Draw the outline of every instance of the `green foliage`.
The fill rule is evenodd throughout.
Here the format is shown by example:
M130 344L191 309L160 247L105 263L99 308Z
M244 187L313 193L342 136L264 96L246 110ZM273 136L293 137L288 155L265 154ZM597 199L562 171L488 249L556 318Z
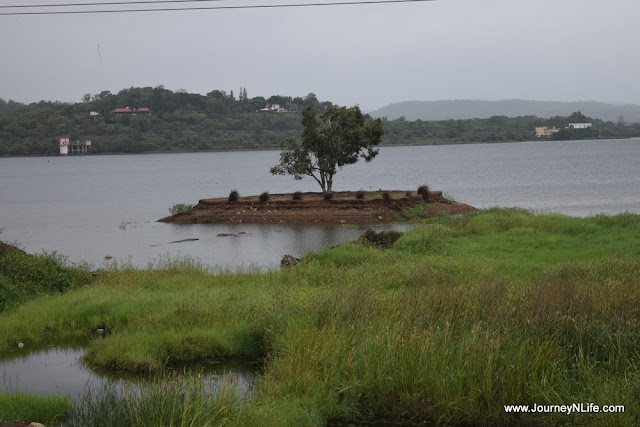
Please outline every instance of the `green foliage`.
M40 255L28 255L17 249L0 242L0 312L19 303L40 295L63 292L88 283L91 279L91 275L84 269L76 267L67 267L65 258L55 253L44 253Z
M236 190L232 190L229 195L228 198L228 202L231 203L236 202L239 198L239 192Z
M418 187L417 193L422 196L422 197L425 202L429 202L431 198L430 191L430 189L428 185L422 185Z
M271 168L271 174L292 175L297 181L307 176L312 177L321 187L324 193L331 191L334 177L338 170L347 165L356 163L361 158L368 162L374 159L379 152L374 147L380 144L384 133L381 120L371 118L361 113L359 106L348 107L329 106L318 118L313 110L309 108L304 110L302 120L303 130L301 144L292 138L282 141L281 146L282 150L279 164Z
M270 196L269 192L264 191L266 192L261 193L259 197L259 201L261 202L265 202L269 201L270 197Z
M193 205L189 204L175 204L170 208L169 209L171 215L175 215L190 214L193 212Z
M10 392L8 393L0 393L0 421L19 421L27 423L34 422L39 422L46 425L58 425L66 421L71 417L73 409L72 401L68 397L56 396L42 396L19 392Z
M133 153L156 151L193 151L241 148L248 149L277 148L281 141L296 138L303 129L300 119L300 112L307 107L318 114L324 112L332 103L325 101L321 103L313 93L303 97L277 96L247 98L244 87L240 99L234 99L224 91L215 90L204 95L170 90L158 86L124 89L116 93L105 91L91 96L88 102L73 104L43 101L26 105L0 99L0 155L58 155L58 137L67 136L74 140L91 140L94 153L116 152ZM586 121L593 123L593 128L570 130L554 136L558 138L624 138L640 136L640 124L625 126L608 121L579 116L575 114L569 117L554 117L543 119L531 116L515 117L494 117L487 119L429 121L387 120L383 122L385 145L445 144L460 143L521 141L536 139L533 129L537 126L553 126L564 128L569 122ZM150 107L150 114L127 116L113 114L112 109L126 106L134 108ZM291 112L284 114L256 112L267 104L283 105Z
M86 400L88 419L115 423L137 413L135 425L182 425L181 410L196 420L200 410L213 420L236 425L320 425L389 419L471 425L564 425L572 420L561 414L516 415L504 413L503 404L558 404L562 402L596 402L627 405L625 413L580 413L579 425L637 425L640 421L640 376L637 371L640 345L637 335L640 318L640 246L640 216L631 214L574 218L556 214L536 215L521 209L492 209L430 220L430 224L408 231L386 251L351 243L308 256L295 266L282 270L208 274L183 261L166 270L131 270L101 272L95 285L29 303L0 315L0 350L6 350L17 341L44 343L51 334L61 338L91 335L96 325L106 326L112 333L89 344L86 361L99 367L154 372L175 361L196 361L211 357L254 356L265 358L265 367L253 395L242 402L215 396L204 401L200 395L183 393L169 381L148 395L126 398L113 393ZM192 410L184 401L194 401ZM221 418L213 418L216 407Z
M447 242L451 238L453 234L452 230L448 227L440 224L433 224L405 234L397 241L394 247L397 249L418 254L423 253L443 252Z
M111 385L105 385L97 391L87 390L82 394L69 423L70 426L91 426L100 427L145 425L150 426L218 426L227 424L239 407L239 399L233 386L222 386L213 392L202 376L167 375L140 387L141 390L133 384L129 383L120 390Z
M356 199L359 200L363 200L365 196L365 195L364 191L360 191L362 190L356 192Z

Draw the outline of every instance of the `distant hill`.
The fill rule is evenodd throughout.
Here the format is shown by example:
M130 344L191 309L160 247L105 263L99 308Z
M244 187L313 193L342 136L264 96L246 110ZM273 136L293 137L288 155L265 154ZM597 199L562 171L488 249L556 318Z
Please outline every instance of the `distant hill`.
M404 116L408 120L414 120L418 119L432 121L454 119L488 118L495 116L517 117L522 116L536 116L542 118L548 118L556 116L568 116L574 112L579 111L589 117L598 118L602 120L617 122L620 115L623 115L627 122L640 122L640 105L627 104L620 105L591 101L565 102L547 101L517 100L485 101L479 100L447 100L443 101L410 101L391 104L374 111L368 113L375 117L381 117L386 116L390 121Z

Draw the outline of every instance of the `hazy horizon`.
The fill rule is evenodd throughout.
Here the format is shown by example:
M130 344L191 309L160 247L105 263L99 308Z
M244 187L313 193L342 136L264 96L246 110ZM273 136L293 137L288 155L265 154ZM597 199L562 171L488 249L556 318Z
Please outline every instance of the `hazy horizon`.
M249 97L274 95L301 96L313 92L320 99L371 110L401 101L484 100L594 101L621 104L640 104L640 88L636 85L640 60L631 50L640 33L635 21L640 12L640 2L583 0L484 0L441 0L417 3L325 7L32 16L0 16L0 56L3 62L0 81L0 98L28 103L46 100L77 103L85 93L114 92L127 88L164 85L167 89L206 94L212 90L238 91L246 86ZM256 5L254 0L220 0L215 5ZM17 0L0 0L1 12L17 10L5 8ZM267 3L301 3L293 0L271 0Z

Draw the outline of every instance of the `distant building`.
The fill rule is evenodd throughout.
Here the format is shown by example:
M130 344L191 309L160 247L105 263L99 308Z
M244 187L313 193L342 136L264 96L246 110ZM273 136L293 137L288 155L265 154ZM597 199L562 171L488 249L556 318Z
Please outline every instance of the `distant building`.
M118 115L130 115L145 114L150 113L150 109L146 107L138 108L130 108L128 107L124 108L117 108L111 111L115 114Z
M61 156L65 156L77 154L87 154L91 153L92 148L91 141L87 140L83 142L79 141L73 141L72 143L68 137L64 137L59 139L59 148Z
M567 127L567 128L572 129L584 129L591 128L592 124L593 123L569 123Z
M98 116L99 114L99 113L95 111L92 111L88 114L91 116Z
M535 127L535 129L536 137L541 138L545 137L543 138L551 137L551 136L559 131L559 129L554 126L555 127L549 127L545 126L543 127Z
M265 108L259 110L259 112L273 112L282 113L287 112L287 110L283 108L278 104L267 104Z

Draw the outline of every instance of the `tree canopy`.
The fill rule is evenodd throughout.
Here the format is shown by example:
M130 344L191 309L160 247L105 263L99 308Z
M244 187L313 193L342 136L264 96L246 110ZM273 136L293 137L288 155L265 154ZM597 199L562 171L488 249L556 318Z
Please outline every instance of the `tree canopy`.
M0 155L57 155L59 138L68 137L72 140L92 140L92 153L196 151L235 149L264 149L277 148L284 139L299 137L303 130L300 111L308 107L320 114L330 105L331 101L319 101L315 94L294 97L281 95L248 97L243 87L242 100L232 99L227 91L213 90L205 95L178 90L174 91L158 86L124 89L115 93L105 90L92 95L89 102L66 103L43 101L26 104L0 98ZM415 145L537 140L533 129L537 126L554 126L561 129L573 122L591 122L593 127L586 129L573 129L556 134L552 138L574 139L583 138L617 138L640 137L640 123L624 125L576 114L569 116L557 116L549 118L538 118L534 116L508 117L498 116L486 119L428 121L399 119L382 121L384 132L383 145ZM126 116L112 113L113 108L135 108L148 107L151 111L147 114ZM259 112L268 104L278 104L289 113Z
M331 105L318 117L312 108L305 109L302 114L303 133L300 144L295 138L284 140L281 144L282 152L280 156L280 163L269 170L272 174L293 175L294 179L299 180L307 176L312 177L321 187L323 192L331 192L334 177L338 170L347 165L355 163L361 158L368 162L374 159L379 152L374 147L380 144L384 132L381 119L371 119L368 115L364 115L357 106L347 108Z

